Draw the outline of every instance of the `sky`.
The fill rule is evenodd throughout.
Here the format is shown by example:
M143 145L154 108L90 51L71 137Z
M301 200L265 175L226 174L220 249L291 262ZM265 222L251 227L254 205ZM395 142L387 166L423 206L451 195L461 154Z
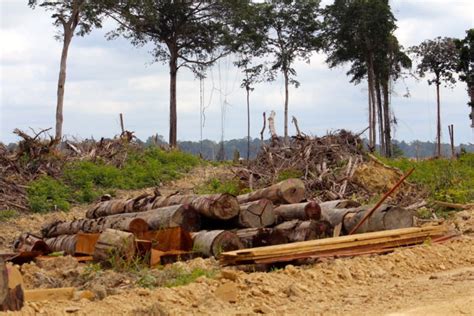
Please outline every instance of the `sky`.
M123 113L126 129L133 131L138 138L145 140L151 135L158 134L168 138L169 120L169 79L167 65L154 63L150 54L151 47L134 48L126 39L107 40L104 35L116 26L108 20L102 29L96 30L86 37L74 37L69 52L64 107L64 135L70 138L111 137L120 133L119 113ZM33 10L27 6L27 0L0 0L0 141L6 143L19 140L12 132L15 128L38 131L55 125L56 92L62 43L53 39L58 30L52 25L51 13L39 8ZM313 54L310 64L300 61L295 66L301 87L290 87L289 115L297 117L301 130L307 134L320 136L338 129L361 131L367 127L367 84L352 85L346 75L347 66L331 69L326 66L324 54ZM392 0L391 5L398 24L396 35L403 46L408 47L438 36L463 38L467 29L474 27L474 0ZM204 139L220 140L223 121L224 139L244 138L247 134L245 92L240 86L242 75L233 65L234 57L226 57L218 62L209 72L203 84L203 102L205 117L202 133ZM392 107L398 123L394 132L394 138L409 142L415 140L434 141L436 136L436 101L435 88L427 84L426 79L408 79L397 84L392 95ZM201 94L200 83L189 70L179 70L177 87L178 113L178 140L200 140L200 106ZM474 131L470 128L468 100L465 84L460 82L453 89L445 88L441 89L442 125L443 141L448 142L448 124L454 124L456 143L474 143ZM273 82L258 84L251 95L251 136L257 138L262 127L262 113L275 110L277 131L281 135L283 130L284 87L282 77ZM404 97L407 89L411 92L409 98ZM295 134L294 127L290 125L290 133ZM332 2L327 0L322 5Z

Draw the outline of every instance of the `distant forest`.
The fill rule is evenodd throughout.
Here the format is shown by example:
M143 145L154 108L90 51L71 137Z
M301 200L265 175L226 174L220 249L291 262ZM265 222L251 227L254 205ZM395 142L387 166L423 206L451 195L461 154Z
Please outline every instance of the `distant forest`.
M224 141L222 147L222 143L210 140L203 140L202 143L198 141L178 141L178 147L182 150L197 155L201 154L204 159L211 160L232 160L237 150L240 157L247 158L247 138L241 139L235 139ZM436 156L436 142L413 141L408 143L404 141L393 140L394 156L403 156L413 158L424 158ZM255 158L260 149L262 141L255 137L250 144L250 159ZM474 144L461 144L455 147L456 153L460 153L462 149L468 152L474 152ZM450 156L451 150L449 144L442 144L442 155L446 157ZM149 137L144 144L147 146L154 144L156 138ZM159 135L158 140L158 144L166 144L163 137Z

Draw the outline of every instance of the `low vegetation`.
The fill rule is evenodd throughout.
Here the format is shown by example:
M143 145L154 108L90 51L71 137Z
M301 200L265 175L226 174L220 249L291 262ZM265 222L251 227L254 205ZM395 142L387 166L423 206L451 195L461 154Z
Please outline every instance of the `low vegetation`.
M226 193L237 195L247 193L250 191L249 188L237 179L224 179L212 178L202 185L195 188L195 194L205 194Z
M73 203L90 203L106 192L114 196L115 189L137 189L159 185L164 182L176 179L196 166L201 162L198 157L178 151L166 151L156 148L148 148L142 151L131 152L123 165L119 167L108 164L103 160L91 161L76 161L66 164L59 180L48 176L42 176L29 183L28 194L28 202L31 209L35 212L46 212L57 209L67 211Z
M405 158L393 159L382 159L385 163L391 166L396 167L406 172L412 167L416 168L415 172L410 176L410 181L421 185L427 188L429 192L430 198L441 201L457 203L466 203L474 201L474 153L464 153L457 160L445 159L433 159L417 161Z

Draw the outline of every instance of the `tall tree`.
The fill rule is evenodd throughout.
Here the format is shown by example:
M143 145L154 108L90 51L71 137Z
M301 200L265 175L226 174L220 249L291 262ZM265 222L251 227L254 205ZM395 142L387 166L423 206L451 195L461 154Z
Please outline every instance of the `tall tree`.
M94 27L99 29L102 25L102 21L103 13L100 6L101 1L85 0L41 1L37 0L28 0L28 4L32 9L38 5L48 11L52 11L53 24L60 29L60 34L56 38L63 41L58 82L57 93L55 140L59 143L62 137L63 121L63 108L66 76L67 60L69 48L74 35L83 36L90 33Z
M443 82L446 87L453 86L456 82L454 74L458 66L459 60L458 50L453 39L446 37L442 38L438 37L433 40L426 40L419 45L411 47L410 51L419 61L417 68L417 72L420 77L424 77L428 74L433 75L427 80L429 85L436 85L437 105L437 156L441 157L441 124L440 101L440 87Z
M115 1L109 0L109 13L120 25L114 35L121 34L130 40L135 45L143 45L150 42L156 45L152 53L156 61L168 63L170 80L169 87L170 91L169 102L170 112L169 135L169 145L175 148L177 144L177 90L176 86L178 70L185 66L198 75L202 75L205 68L211 65L219 58L226 54L228 50L222 50L230 40L230 27L227 22L234 6L247 5L247 1L239 1L197 0L193 1L159 0L141 0Z
M474 128L474 29L470 29L466 31L466 36L464 39L455 41L456 46L459 51L459 63L457 69L459 75L459 79L467 84L467 89L470 100L468 104L471 108L471 112L470 117L472 122L470 126Z
M320 33L321 25L319 18L319 8L320 0L267 0L265 3L264 16L266 20L266 24L269 29L266 43L267 49L267 53L274 57L269 68L274 72L279 71L283 74L285 89L284 114L284 132L285 140L288 141L288 119L289 85L291 84L298 88L299 83L295 78L296 72L292 65L297 59L301 59L309 63L312 53L320 49L321 45Z
M395 18L392 13L388 0L336 0L333 4L328 6L323 10L324 18L324 47L327 54L327 62L331 68L347 63L351 63L351 67L347 74L352 76L351 81L358 84L363 78L367 78L369 102L369 147L374 151L376 142L376 114L378 110L381 143L386 144L382 140L384 121L383 116L382 97L379 89L381 81L380 75L381 61L385 61L386 49L396 27Z

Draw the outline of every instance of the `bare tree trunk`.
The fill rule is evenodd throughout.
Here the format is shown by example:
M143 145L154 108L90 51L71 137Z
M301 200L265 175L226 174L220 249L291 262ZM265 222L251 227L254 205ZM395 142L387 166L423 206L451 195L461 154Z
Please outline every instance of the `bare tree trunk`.
M375 150L376 142L376 119L375 102L376 104L375 89L374 71L373 62L373 56L370 52L368 58L368 72L369 90L372 106L370 110L370 125L371 127L370 131L372 136L371 138L372 142L370 145L372 151Z
M371 87L369 79L367 82L368 84L368 114L369 132L369 150L371 150L372 142L373 144L372 135L372 110L373 102L371 94Z
M75 31L64 28L64 38L62 51L60 65L60 69L58 81L57 95L56 118L55 140L59 143L62 137L63 115L63 110L64 96L66 76L67 60L68 54L68 50Z
M285 143L288 143L288 110L289 92L288 88L289 82L288 70L284 70L285 90L285 96L284 115L284 139Z
M247 97L247 134L248 132L247 139L247 161L249 161L250 155L250 88L248 87L246 87Z
M441 157L441 123L440 104L440 90L439 88L440 84L438 83L436 84L437 100L437 157ZM439 80L436 81L439 82Z
M170 112L169 141L169 145L173 148L177 148L177 105L176 92L177 70L178 72L177 63L177 51L174 49L170 49L170 59L169 63L170 77Z
M384 127L383 114L384 116L382 105L381 84L378 75L375 75L375 85L377 101L377 112L379 127L379 135L380 149L380 153L384 156L386 155L386 151L384 133Z
M391 157L392 155L392 145L391 132L390 113L389 94L388 79L384 79L382 83L383 97L384 98L383 103L384 126L385 148L386 152L385 156L387 157Z

